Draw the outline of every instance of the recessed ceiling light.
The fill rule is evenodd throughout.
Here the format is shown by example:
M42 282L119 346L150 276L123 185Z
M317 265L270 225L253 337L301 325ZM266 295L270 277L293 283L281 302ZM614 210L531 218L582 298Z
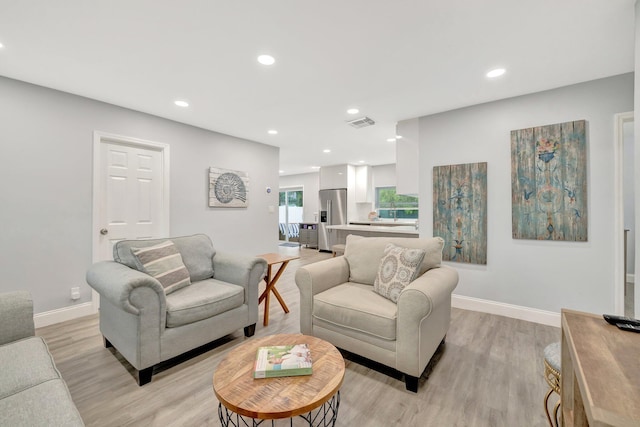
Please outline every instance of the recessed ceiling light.
M323 153L329 153L332 151L329 149L325 149L324 148Z
M3 48L4 48L4 46L1 42L0 44L0 49Z
M273 65L275 62L275 58L270 55L259 55L257 59L259 63L263 64L264 65Z
M278 131L274 129L270 129L272 130L268 130L268 132L269 134L274 135L278 134Z
M312 169L320 169L320 166L311 166Z
M281 174L285 172L284 170L279 170L280 175Z
M359 113L359 109L355 108L351 108L347 110L347 113L350 114L357 114Z
M182 107L188 107L189 105L189 103L185 101L181 100L177 100L173 103L176 105Z
M506 71L504 68L497 68L488 72L486 75L489 78L495 78L503 75Z
M396 140L396 138L389 138L388 137L387 142L395 142Z
M404 138L400 135L397 135L396 134L395 139L401 139Z
M360 160L357 162L361 163L365 163L365 160Z

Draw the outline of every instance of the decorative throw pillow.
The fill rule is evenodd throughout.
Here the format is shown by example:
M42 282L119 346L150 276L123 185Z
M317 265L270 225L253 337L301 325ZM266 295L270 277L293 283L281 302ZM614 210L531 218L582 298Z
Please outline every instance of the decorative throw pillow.
M415 279L420 269L420 266L425 255L425 250L421 249L406 248L400 247L390 243L384 248L384 255L379 265L377 274L374 283L374 291L396 303L402 290Z
M142 248L131 248L132 253L138 260L146 273L156 278L162 285L166 295L190 284L190 276L188 271L183 262L181 255L175 246L171 241L166 241L156 245Z

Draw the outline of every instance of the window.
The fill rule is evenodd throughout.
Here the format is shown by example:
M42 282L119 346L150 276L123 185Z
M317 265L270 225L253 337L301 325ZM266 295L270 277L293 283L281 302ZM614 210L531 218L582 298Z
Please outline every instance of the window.
M303 191L294 191L288 190L290 191L279 191L279 206L303 207Z
M379 218L384 219L418 219L418 197L396 194L395 187L376 187L375 192L376 200L375 205Z

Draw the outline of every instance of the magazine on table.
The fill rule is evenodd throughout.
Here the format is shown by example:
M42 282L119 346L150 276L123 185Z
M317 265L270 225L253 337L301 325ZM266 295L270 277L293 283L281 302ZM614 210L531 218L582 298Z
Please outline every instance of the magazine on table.
M260 347L257 352L253 376L255 378L267 378L291 376L312 375L312 365L311 352L306 344L289 345L271 346Z

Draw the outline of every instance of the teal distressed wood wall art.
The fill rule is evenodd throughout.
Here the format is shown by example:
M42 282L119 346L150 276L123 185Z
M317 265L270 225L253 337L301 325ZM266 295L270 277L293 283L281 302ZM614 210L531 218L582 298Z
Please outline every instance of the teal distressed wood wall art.
M511 131L512 203L512 235L514 239L557 240L562 241L588 241L588 235L586 120L575 121Z
M445 241L443 252L443 260L463 263L482 264L487 264L487 162L477 163L441 166L433 167L433 208L434 236L442 237Z

